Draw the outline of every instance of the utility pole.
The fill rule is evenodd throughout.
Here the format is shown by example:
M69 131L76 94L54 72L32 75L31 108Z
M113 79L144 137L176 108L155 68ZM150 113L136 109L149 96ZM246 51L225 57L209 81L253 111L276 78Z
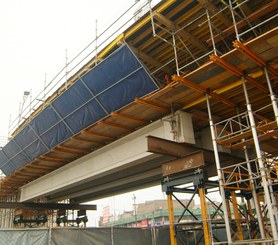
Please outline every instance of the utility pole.
M132 197L133 202L134 210L135 226L137 227L137 211L136 208L137 210L136 205L136 197L134 193Z

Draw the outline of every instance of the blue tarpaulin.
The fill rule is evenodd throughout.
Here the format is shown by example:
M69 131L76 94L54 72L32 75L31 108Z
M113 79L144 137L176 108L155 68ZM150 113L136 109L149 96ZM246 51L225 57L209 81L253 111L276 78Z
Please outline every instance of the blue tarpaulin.
M53 148L84 129L107 116L112 112L118 110L130 103L136 98L142 97L158 89L156 84L143 65L137 58L127 45L124 45L77 80L74 84L65 91L43 110L29 123L6 145L0 151L0 167L3 172L8 175L40 156L48 152Z

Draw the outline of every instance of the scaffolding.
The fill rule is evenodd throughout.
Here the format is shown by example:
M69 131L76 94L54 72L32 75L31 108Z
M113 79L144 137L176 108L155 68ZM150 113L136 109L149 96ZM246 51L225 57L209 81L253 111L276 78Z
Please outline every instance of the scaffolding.
M223 219L225 223L226 235L228 244L278 244L278 228L277 201L275 195L277 184L277 143L276 139L278 134L277 127L277 99L274 89L274 79L278 78L276 69L244 44L248 40L256 39L264 28L266 23L270 23L270 28L273 20L277 18L277 12L258 23L253 21L260 12L256 11L252 14L248 8L248 1L221 1L222 6L215 6L213 1L198 1L204 3L204 12L184 26L180 26L161 14L151 11L153 35L173 47L174 59L168 62L174 62L176 67L176 74L172 80L195 91L205 94L203 101L206 101L218 179L220 192L222 200ZM188 70L198 69L206 57L218 66L238 77L242 85L241 95L245 100L240 103L231 99L232 95L224 96L208 87L202 86L187 78ZM265 82L257 81L245 71L225 59L225 54L234 48L257 65L265 76ZM195 186L195 192L199 192L202 207L204 239L204 244L223 244L211 235L212 229L207 213L204 188L200 185ZM219 146L223 146L229 149L242 151L245 158L244 162L222 167L219 157ZM236 109L234 115L220 122L214 123L211 102L212 98ZM207 24L210 34L211 50L184 29L193 24L200 26ZM171 244L177 244L175 235L177 225L172 217L171 204L173 193L176 188L177 180L173 185L164 189L168 196ZM269 98L269 103L255 110L251 108L255 96L249 96L249 89L253 92L254 88L266 94ZM239 193L244 196L248 214L243 216L237 201ZM184 41L188 42L202 50L202 55L195 56ZM183 64L179 61L184 53L191 57L193 61ZM215 19L222 19L230 27L222 30ZM244 237L243 230L247 225L250 229L248 238ZM265 5L261 10L266 11L273 2ZM234 225L231 221L231 204L233 208L233 217ZM227 39L233 39L233 33L235 42L228 43ZM269 140L274 147L263 143ZM206 20L200 23L200 19L206 15ZM187 184L184 179L179 184ZM266 206L261 206L262 200ZM256 211L253 215L252 207ZM277 5L271 9L277 9ZM254 107L258 107L257 101ZM245 110L243 104L247 104ZM223 46L218 44L222 42Z
M128 45L144 64L156 82L161 86L160 90L142 99L137 98L128 106L116 112L109 114L107 118L88 130L82 132L83 140L84 148L74 148L70 145L59 146L58 152L71 153L81 156L88 153L92 142L101 137L100 147L120 137L123 133L114 133L118 131L131 132L178 110L183 110L193 115L195 132L209 127L214 155L215 173L218 179L218 183L209 181L205 173L206 166L198 166L205 171L192 172L178 177L171 174L164 176L165 180L162 184L168 196L171 245L177 244L176 235L178 227L187 225L203 231L205 236L198 241L207 244L278 244L277 181L278 155L277 142L278 132L277 83L278 74L277 69L277 13L278 5L276 0L263 1L233 0L218 1L210 0L178 1L168 0L161 3L153 10L152 1L148 1L149 11L127 30L121 33L122 29L117 29L112 36L102 42L102 52L97 52L100 48L99 39L95 41L94 58L68 79L67 88L85 72L114 50L119 45ZM189 224L181 224L173 219L172 198L176 198L175 191L199 196L202 209L202 219ZM221 152L226 151L241 155L241 161L226 164L222 161ZM206 194L218 185L222 202L220 206L211 201ZM226 240L221 242L214 231L221 228L225 228ZM207 203L215 207L215 213L211 215L207 211ZM179 188L179 185L194 183L190 188ZM62 161L61 158L48 157L49 161ZM69 62L66 67L66 77L72 71L68 68ZM59 93L66 87L62 86L55 92ZM44 93L43 102L47 101ZM185 213L189 210L184 205ZM106 47L108 39L111 43ZM54 100L51 96L48 101ZM112 134L111 126L114 130Z

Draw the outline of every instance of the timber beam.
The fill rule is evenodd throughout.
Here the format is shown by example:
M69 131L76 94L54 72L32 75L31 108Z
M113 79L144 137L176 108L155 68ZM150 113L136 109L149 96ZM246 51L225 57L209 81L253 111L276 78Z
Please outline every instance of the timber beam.
M145 124L148 122L145 120L139 119L135 117L130 116L121 114L117 112L112 112L111 115L112 117L116 117L121 118L125 120L135 121L136 122L141 124Z
M233 101L228 99L225 97L220 95L213 91L210 91L209 89L202 86L193 82L192 82L185 78L180 76L174 75L172 78L173 81L178 82L183 85L189 87L189 88L201 93L205 94L207 93L213 98L223 103L232 107L236 107L237 105L237 103Z
M278 78L278 73L271 65L267 65L265 61L252 51L248 48L241 42L237 40L233 42L233 46L240 52L246 56L250 59L252 60L261 67L267 67L268 70L274 77Z
M261 17L266 15L273 11L275 11L278 7L278 2L277 0L273 0L273 1L267 4L266 4L261 8L247 16L247 18L239 21L236 24L238 30L248 25L248 23L246 20L246 19L251 23L256 21L261 18ZM214 38L214 42L216 42L216 43L222 40L221 34L222 36L223 34L226 36L232 35L235 31L234 25L232 25L226 29L220 34L215 35ZM211 43L212 40L210 38L207 42L207 43Z
M82 134L92 136L106 139L111 140L115 140L115 137L108 135L99 133L86 130L82 130L81 133Z
M245 76L244 72L239 69L238 67L234 66L220 57L214 54L213 53L210 57L210 60L221 67L231 72L235 75L239 77L245 77L245 78L248 82L262 91L267 94L269 93L268 89L264 86L256 81L254 78L249 76L250 75Z
M172 30L172 29L176 30L180 30L175 34L178 34L182 39L187 41L189 42L199 49L205 52L208 52L208 47L205 45L197 38L190 33L185 30L163 15L155 11L153 13L153 17L162 24L166 26L168 29Z
M98 122L99 125L103 125L108 127L118 129L118 130L132 132L132 129L128 127L118 124L105 122L103 121Z
M203 7L207 8L211 13L215 15L215 17L227 26L233 25L232 24L232 23L227 17L226 15L221 12L219 8L217 7L212 3L206 0L198 0L199 3L203 5Z
M137 98L136 100L135 98L135 103L137 104L141 104L146 106L147 107L151 108L157 111L162 111L160 112L168 113L170 110L167 108L163 106L159 105L158 104L153 102L149 102L145 100Z
M166 66L165 68L164 64L160 62L156 59L150 55L142 51L137 48L136 48L129 43L129 47L132 49L135 54L145 62L146 62L151 65L155 67L156 68L161 68L165 73L170 74L171 74L171 69L168 67Z

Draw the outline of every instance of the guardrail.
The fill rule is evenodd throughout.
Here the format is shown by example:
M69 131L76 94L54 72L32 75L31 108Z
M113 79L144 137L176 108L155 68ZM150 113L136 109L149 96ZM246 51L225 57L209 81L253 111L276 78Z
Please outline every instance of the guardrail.
M8 141L8 138L3 136L0 136L0 151L1 149L1 148L5 146Z

